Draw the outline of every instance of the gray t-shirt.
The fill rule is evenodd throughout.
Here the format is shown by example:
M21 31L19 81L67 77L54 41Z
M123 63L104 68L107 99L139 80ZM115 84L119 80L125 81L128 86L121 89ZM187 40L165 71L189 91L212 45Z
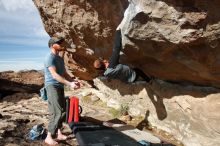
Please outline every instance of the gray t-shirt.
M117 65L113 68L107 68L105 72L104 71L104 76L109 77L107 78L118 79L122 81L127 82L129 82L130 83L135 81L136 76L136 72L128 66L127 65L119 64Z
M52 84L53 85L63 87L64 85L53 78L49 70L48 71L48 67L52 66L56 68L56 72L60 75L63 76L65 69L63 58L62 58L59 56L51 53L47 55L45 59L44 66L45 82L45 87Z

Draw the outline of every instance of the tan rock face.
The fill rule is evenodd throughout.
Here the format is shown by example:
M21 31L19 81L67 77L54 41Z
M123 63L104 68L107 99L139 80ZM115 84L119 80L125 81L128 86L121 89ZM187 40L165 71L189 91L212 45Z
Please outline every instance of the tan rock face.
M219 43L220 31L220 22L219 8L220 2L216 0L211 1L207 0L191 0L187 1L181 0L177 1L173 0L163 0L159 1L153 0L104 0L88 1L82 0L78 1L72 0L63 0L59 1L53 0L33 0L39 11L41 16L46 30L50 36L57 35L63 35L66 39L67 50L64 55L68 69L71 73L84 79L89 80L95 77L96 73L92 66L93 61L98 57L108 58L111 54L111 50L113 43L113 38L116 27L121 23L123 35L124 54L121 61L132 66L139 67L149 74L157 77L163 79L175 81L187 81L199 84L216 86L220 88L220 65L219 61L220 55L220 47Z
M75 75L85 80L90 80L95 77L95 72L93 66L93 62L98 56L109 57L111 52L113 36L115 29L122 19L124 10L127 6L127 2L123 0L108 0L104 1L100 0L92 1L79 0L81 1L69 0L62 1L50 0L43 1L41 0L34 0L35 3L38 8L42 18L46 30L50 36L56 35L60 35L66 37L66 44L67 50L64 54L67 66L70 72Z
M104 95L106 99L100 98L101 100L106 101L108 107L112 101L119 104L118 106L127 105L128 107L128 113L132 116L144 116L149 125L156 128L156 129L165 131L173 136L184 144L184 146L216 146L220 145L220 125L219 127L220 113L218 112L220 109L220 93L219 89L211 87L206 87L187 85L174 84L160 80L154 80L152 85L150 86L146 84L126 84L121 82L117 80L104 80L94 79L95 84L99 90ZM115 105L114 108L118 108Z
M219 2L215 1L210 2L206 1L201 2L197 0L192 1L179 1L177 2L173 0L157 1L153 0L145 1L137 0L130 4L126 11L122 29L125 36L125 47L124 51L126 55L126 62L131 62L133 65L138 66L150 74L161 78L176 81L188 81L200 84L207 84L219 87L219 73L218 69L219 47L219 33L220 27L219 19L220 17L217 13ZM133 57L127 57L128 56L132 56L132 54L138 54Z
M44 81L43 73L33 70L29 70L31 71L26 71L14 72L12 71L0 72L0 99L4 97L5 96L10 95L14 93L20 92L23 93L27 92L28 93L39 93L40 88L42 88Z

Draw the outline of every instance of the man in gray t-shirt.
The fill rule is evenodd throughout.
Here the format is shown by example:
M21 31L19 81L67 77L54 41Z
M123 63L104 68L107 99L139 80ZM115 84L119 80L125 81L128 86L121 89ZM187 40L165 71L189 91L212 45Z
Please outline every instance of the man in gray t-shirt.
M59 52L64 50L62 46L65 39L57 37L53 37L49 40L48 44L50 49L50 53L46 56L44 64L45 84L46 89L48 98L48 107L50 115L50 120L48 126L48 133L44 143L46 143L50 145L55 145L59 143L54 139L56 137L57 140L66 140L67 136L63 135L61 131L62 123L63 120L65 115L65 104L64 89L64 85L70 86L73 90L74 89L80 88L81 84L77 80L71 79L71 78L66 72L63 59L59 56ZM68 78L69 80L66 79Z
M117 29L116 33L113 50L112 54L109 61L107 60L98 59L94 61L94 66L96 69L103 70L104 72L104 76L109 77L107 78L117 79L121 80L121 81L130 83L135 82L140 76L144 81L149 82L150 82L151 78L144 73L144 72L137 68L130 68L129 66L125 65L119 63L120 56L120 52L122 47L121 40L121 31Z

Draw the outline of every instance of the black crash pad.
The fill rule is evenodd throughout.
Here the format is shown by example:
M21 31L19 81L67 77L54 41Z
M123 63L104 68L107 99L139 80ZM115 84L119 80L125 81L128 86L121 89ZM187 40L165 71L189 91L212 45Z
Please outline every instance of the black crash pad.
M143 146L130 137L114 129L115 128L108 127L101 125L97 125L89 123L74 123L70 124L70 126L72 129L74 134L75 134L77 141L80 146Z

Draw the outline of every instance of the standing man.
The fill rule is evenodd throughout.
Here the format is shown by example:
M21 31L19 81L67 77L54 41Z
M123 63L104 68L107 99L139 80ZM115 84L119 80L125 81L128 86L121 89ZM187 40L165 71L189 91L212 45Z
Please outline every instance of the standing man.
M62 123L65 115L65 106L64 85L66 85L74 89L80 88L80 84L79 82L75 80L71 81L66 80L65 78L69 78L68 74L66 72L64 64L64 59L59 56L59 52L64 50L63 46L64 38L60 37L53 37L49 40L48 44L50 49L50 54L47 55L45 59L44 67L45 79L45 85L47 93L48 99L48 107L50 115L50 120L48 126L48 133L44 143L46 143L50 145L55 145L59 143L54 139L56 137L57 140L66 140L67 136L63 135L61 132Z

